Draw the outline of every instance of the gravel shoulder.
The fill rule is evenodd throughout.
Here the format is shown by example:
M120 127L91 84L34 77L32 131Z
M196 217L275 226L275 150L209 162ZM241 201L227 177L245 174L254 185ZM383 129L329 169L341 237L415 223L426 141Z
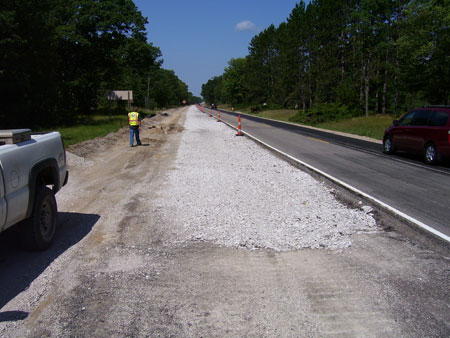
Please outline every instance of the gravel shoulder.
M246 138L237 138L234 131L192 107L169 111L145 120L141 137L144 146L129 148L127 128L106 137L81 144L68 150L71 180L57 196L60 226L55 244L44 253L22 252L13 245L8 236L0 236L0 337L105 337L197 337L201 336L264 337L442 337L450 335L449 287L450 257L448 248L430 240L423 240L392 219L348 196L343 204L340 191L288 164Z

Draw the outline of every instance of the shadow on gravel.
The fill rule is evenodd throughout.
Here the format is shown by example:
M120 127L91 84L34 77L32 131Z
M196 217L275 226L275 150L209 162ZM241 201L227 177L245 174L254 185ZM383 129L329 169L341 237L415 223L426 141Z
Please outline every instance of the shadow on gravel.
M19 294L28 288L33 281L62 254L71 247L83 239L91 230L100 218L100 216L95 214L86 214L62 212L58 214L58 227L55 239L51 247L44 251L25 251L17 244L19 234L11 230L0 234L0 322L8 321L23 320L28 316L28 313L21 311L1 311L2 307Z
M23 311L6 311L4 312L0 312L0 322L13 321L17 321L26 319L28 317L28 313Z

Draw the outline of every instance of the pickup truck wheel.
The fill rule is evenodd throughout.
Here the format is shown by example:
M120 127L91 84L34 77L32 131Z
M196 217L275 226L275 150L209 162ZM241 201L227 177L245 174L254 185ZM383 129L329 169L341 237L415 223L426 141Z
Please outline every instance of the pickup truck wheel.
M38 189L31 217L27 220L24 223L25 244L28 249L34 249L43 250L49 247L53 240L56 230L57 206L54 194L52 190L44 186Z

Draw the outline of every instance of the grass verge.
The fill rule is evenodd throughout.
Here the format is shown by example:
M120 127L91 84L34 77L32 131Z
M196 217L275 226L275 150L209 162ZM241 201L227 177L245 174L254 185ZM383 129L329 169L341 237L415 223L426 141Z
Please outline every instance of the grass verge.
M72 126L64 126L53 128L51 129L59 132L62 136L66 147L75 144L98 137L102 137L119 130L119 129L128 125L128 117L125 115L116 115L112 116L104 115L96 115L88 117L84 116L79 116L76 124ZM148 111L143 115L149 117L153 114ZM36 130L40 132L45 130Z
M365 136L376 139L377 139L382 141L385 129L391 125L393 120L394 119L392 115L373 115L375 116L364 117L360 117L337 121L331 122L327 122L314 125L316 127L325 129L330 130L343 132L363 136Z
M122 127L127 125L127 116L93 116L90 123L85 121L81 123L74 126L66 127L60 127L55 129L61 133L66 147L78 143L91 139L98 137L103 137L110 133L115 132Z
M256 113L251 113L250 108L242 108L244 109L239 109L240 112L253 115L254 116L261 117L278 120L284 121L288 122L290 117L295 116L298 110L292 109L267 110L260 111ZM226 105L222 105L217 108L221 109L231 111L233 107Z
M391 125L394 118L392 115L372 115L368 117L360 117L336 121L332 121L311 125L311 126L328 130L337 131L382 140L385 129ZM289 118L294 116L298 111L293 109L291 110L283 109L281 110L266 110L251 114L251 115L260 117L289 122ZM231 107L225 106L220 106L219 109L231 110ZM241 112L250 114L250 109L242 109Z
M252 113L252 115L260 117L278 120L282 121L289 122L289 118L290 118L296 115L297 111L298 110L292 110L282 109L280 110L266 110L256 113Z

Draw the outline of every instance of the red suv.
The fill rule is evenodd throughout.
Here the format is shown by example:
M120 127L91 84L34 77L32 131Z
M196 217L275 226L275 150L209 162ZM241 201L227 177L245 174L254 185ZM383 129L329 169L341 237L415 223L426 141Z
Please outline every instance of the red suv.
M383 140L384 152L388 154L392 154L396 151L404 151L417 154L424 155L425 161L429 164L434 164L445 157L450 157L450 106L429 106L412 110L407 113L399 120L394 120L392 126L386 129Z

